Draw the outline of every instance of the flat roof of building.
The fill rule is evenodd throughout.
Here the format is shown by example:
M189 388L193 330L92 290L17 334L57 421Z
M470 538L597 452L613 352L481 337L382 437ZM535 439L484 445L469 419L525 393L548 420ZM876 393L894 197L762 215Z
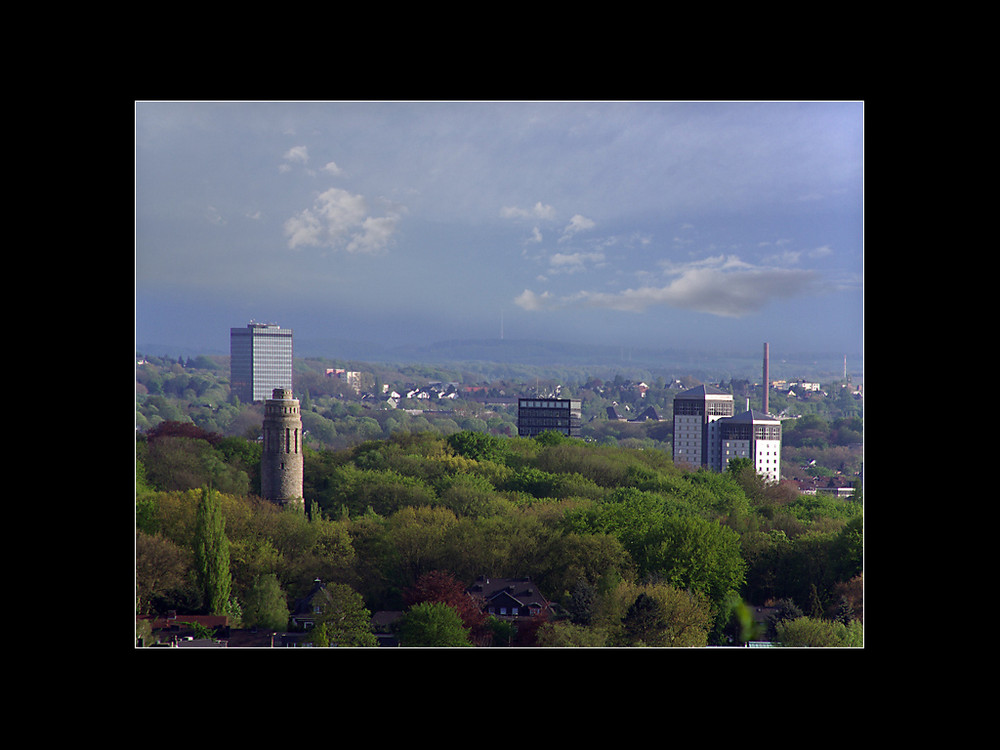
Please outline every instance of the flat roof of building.
M723 396L732 398L732 394L717 387L709 385L700 385L683 392L675 396L674 399L702 399L711 396Z

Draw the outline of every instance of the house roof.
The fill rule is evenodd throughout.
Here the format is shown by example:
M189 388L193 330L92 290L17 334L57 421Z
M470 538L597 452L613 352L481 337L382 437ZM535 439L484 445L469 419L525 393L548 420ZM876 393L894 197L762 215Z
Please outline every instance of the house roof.
M525 607L533 605L543 608L547 607L549 603L530 578L493 578L482 576L466 591L470 594L481 597L487 601L499 603L504 600L511 600L519 606Z
M396 621L406 613L401 610L381 610L375 612L371 619L372 627L378 629L385 629L389 627Z
M171 612L165 616L155 617L142 615L137 619L146 619L150 621L153 630L168 629L176 631L189 629L189 623L196 623L210 629L229 626L228 615L196 615L178 614Z
M643 421L648 420L659 421L660 417L656 409L651 404L633 421Z
M329 597L325 595L326 584L317 578L314 581L312 589L305 597L295 600L292 611L292 615L309 615L313 614L313 608L312 603L314 598L320 593L324 593L324 599L328 601Z

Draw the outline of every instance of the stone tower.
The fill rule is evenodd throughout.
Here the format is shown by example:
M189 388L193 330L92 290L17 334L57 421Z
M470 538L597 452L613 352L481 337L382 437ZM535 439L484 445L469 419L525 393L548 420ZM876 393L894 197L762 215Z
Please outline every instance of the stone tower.
M271 399L265 400L265 410L263 424L263 449L261 463L261 493L263 497L282 505L292 503L304 508L303 489L303 471L302 426L299 401L293 398L291 389L274 388Z

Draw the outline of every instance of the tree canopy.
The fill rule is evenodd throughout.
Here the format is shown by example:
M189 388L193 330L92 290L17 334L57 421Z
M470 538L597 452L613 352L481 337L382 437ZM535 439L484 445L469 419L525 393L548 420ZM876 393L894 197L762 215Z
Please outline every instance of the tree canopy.
M141 612L228 612L236 623L275 627L318 577L350 602L353 629L374 611L402 611L405 638L428 645L444 641L483 645L497 628L463 605L463 592L478 576L529 577L555 606L556 617L537 630L537 643L678 646L721 645L738 601L764 606L780 600L793 601L806 617L849 625L862 609L853 588L863 569L863 505L857 500L790 494L780 487L759 482L737 468L722 474L674 466L667 452L552 436L534 439L476 433L400 432L335 450L306 448L304 484L309 513L285 511L254 494L260 456L256 440L163 423L156 431L138 436L136 453L137 601ZM315 636L344 641L344 629L328 621Z

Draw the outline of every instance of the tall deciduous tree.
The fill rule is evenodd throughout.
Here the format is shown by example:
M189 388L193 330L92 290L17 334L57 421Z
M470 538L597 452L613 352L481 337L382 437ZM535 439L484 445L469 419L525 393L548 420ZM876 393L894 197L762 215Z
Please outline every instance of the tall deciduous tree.
M152 613L152 602L154 598L182 588L189 568L190 556L188 552L172 541L157 533L152 535L137 531L136 536L136 589L137 611L142 614Z
M258 577L247 593L243 608L243 618L245 626L254 627L277 631L286 629L288 625L289 612L285 594L280 585L275 574L268 573Z
M662 607L659 602L644 593L640 593L622 619L622 633L625 644L633 646L637 645L654 646L664 645L664 634L668 624Z
M365 608L363 598L346 584L329 583L324 585L312 602L312 606L319 610L317 627L322 626L315 634L315 645L329 645L345 647L370 647L378 645L370 626L371 612Z
M204 487L197 509L194 543L195 567L199 586L203 594L204 608L211 614L223 614L227 612L231 588L231 580L229 550L229 543L225 533L225 520L217 493Z
M693 516L665 519L660 527L649 533L646 564L649 572L682 589L692 589L707 595L712 601L721 602L729 592L740 591L745 581L746 564L741 555L739 536L736 532L716 522Z

